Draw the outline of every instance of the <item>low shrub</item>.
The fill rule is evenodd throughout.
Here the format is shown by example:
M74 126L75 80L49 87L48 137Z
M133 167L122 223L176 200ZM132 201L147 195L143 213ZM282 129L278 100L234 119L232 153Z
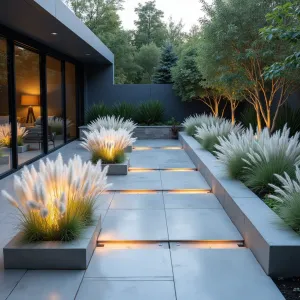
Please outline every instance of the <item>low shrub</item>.
M214 124L203 124L199 127L196 127L196 132L195 137L199 142L202 146L205 149L213 153L216 149L216 147L219 143L219 138L222 137L228 137L231 132L236 133L241 132L243 128L240 124L233 124L228 120L222 119L221 121Z
M137 116L137 122L142 125L144 124L147 125L155 125L159 124L163 122L164 114L164 109L162 103L158 100L152 100L145 102L141 103L138 109Z
M117 130L121 128L126 130L130 133L132 133L137 126L134 122L129 119L130 120L124 120L124 118L112 116L107 116L105 117L101 117L92 122L88 125L88 129L91 131L97 130L99 131L103 128L108 129L112 129Z
M182 125L184 128L186 133L191 136L195 137L196 133L196 127L202 127L200 126L206 124L208 125L212 125L218 123L223 119L215 117L214 116L205 114L201 114L201 115L196 114L194 115L189 117L185 119Z
M85 115L85 120L86 124L88 124L97 119L100 117L111 115L110 109L104 104L102 103L98 103L100 104L94 104L86 110Z
M132 134L126 130L122 128L117 130L111 129L101 128L101 130L96 130L88 132L84 132L85 136L86 136L81 144L81 146L91 152L92 156L92 162L96 163L101 159L103 163L107 164L122 163L125 159L124 151L126 147L131 145L137 140L134 138L132 138Z
M274 200L277 202L276 209L277 214L284 220L286 224L293 228L295 231L300 232L300 172L299 167L296 167L295 174L294 178L285 173L281 176L277 174L275 175L278 181L279 185L270 184L270 186L273 190L274 194L270 195L269 194L269 198Z
M100 162L95 166L90 162L82 162L80 156L74 156L74 158L69 160L68 164L64 164L60 153L55 161L51 161L47 159L45 164L41 159L38 171L32 165L31 169L24 167L20 176L14 176L14 187L16 195L16 199L3 190L2 195L14 206L18 209L21 215L21 230L27 242L46 241L70 241L79 237L84 227L92 223L92 215L95 208L95 202L97 197L108 187L106 174L108 169L106 167L102 172L102 167Z
M289 129L286 126L282 131L280 130L261 141L255 142L255 147L247 153L247 158L243 160L246 162L244 175L242 179L244 183L254 191L262 195L267 194L270 190L269 184L278 184L278 178L273 174L283 175L285 173L292 178L295 176L295 165L300 164L300 154L299 133L292 137L289 137L290 133Z
M120 102L122 103L118 103L113 106L111 111L113 116L118 116L124 119L125 120L135 120L136 118L136 108L133 104L124 102Z

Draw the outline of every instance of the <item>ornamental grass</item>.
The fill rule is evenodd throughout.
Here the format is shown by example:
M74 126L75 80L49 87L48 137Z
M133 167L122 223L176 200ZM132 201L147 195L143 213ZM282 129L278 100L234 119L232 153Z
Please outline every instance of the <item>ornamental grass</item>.
M55 161L47 159L46 162L40 161L38 169L25 167L21 172L21 176L14 176L14 185L15 197L3 190L2 194L11 204L17 208L20 213L21 219L21 229L25 241L29 242L46 241L70 241L79 237L85 227L91 224L93 220L93 214L95 207L96 198L107 189L107 167L102 170L101 161L94 165L90 162L83 162L80 156L75 155L66 165L64 162L60 153Z

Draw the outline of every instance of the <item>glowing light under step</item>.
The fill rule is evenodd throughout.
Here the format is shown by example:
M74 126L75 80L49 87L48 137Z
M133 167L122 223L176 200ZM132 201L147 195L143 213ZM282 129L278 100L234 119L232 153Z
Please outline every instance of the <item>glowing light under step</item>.
M131 172L138 173L147 172L151 172L155 171L155 169L145 168L140 168L130 167L129 170Z
M211 191L206 189L187 189L185 190L172 190L164 191L165 193L172 194L206 194L211 193Z
M120 191L120 194L156 194L160 191L152 190L127 190L123 191Z
M133 147L133 150L140 151L148 150L152 150L154 148L150 147Z
M166 169L161 169L161 171L176 172L184 172L197 171L196 168L164 168Z
M172 146L174 147L162 147L159 149L168 150L181 150L184 148L180 147L176 147Z

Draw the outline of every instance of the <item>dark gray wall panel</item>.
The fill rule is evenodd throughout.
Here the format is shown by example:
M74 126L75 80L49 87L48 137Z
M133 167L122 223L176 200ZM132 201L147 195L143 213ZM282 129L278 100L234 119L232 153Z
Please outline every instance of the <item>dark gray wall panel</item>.
M160 85L156 84L139 84L117 85L113 85L113 67L105 65L100 67L96 66L86 65L86 107L90 106L93 104L102 102L109 106L113 106L115 103L126 102L138 105L139 103L151 100L159 100L163 103L165 110L165 119L167 120L174 117L181 122L186 117L192 114L197 113L209 112L208 108L202 103L198 101L190 102L182 102L179 97L176 96L170 84L164 84Z

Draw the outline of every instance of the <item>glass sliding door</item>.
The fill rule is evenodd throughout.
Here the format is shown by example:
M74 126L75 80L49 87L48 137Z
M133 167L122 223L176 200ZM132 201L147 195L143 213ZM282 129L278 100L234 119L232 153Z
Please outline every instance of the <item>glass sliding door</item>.
M39 54L25 48L15 45L15 69L16 91L16 111L18 126L18 165L22 164L29 160L34 158L43 153L43 130L41 113L40 94L40 85Z
M11 123L9 111L8 85L7 58L7 45L5 39L0 38L0 175L11 169L12 165L11 157Z
M69 140L73 138L76 138L77 118L76 119L77 114L76 89L76 70L75 65L68 62L66 62L65 66L65 70L66 92L66 113L67 121L66 119L67 129L67 139Z
M61 61L48 56L47 57L46 61L47 77L47 100L48 122L48 149L50 150L64 143L64 127L63 110L62 87L62 80Z

